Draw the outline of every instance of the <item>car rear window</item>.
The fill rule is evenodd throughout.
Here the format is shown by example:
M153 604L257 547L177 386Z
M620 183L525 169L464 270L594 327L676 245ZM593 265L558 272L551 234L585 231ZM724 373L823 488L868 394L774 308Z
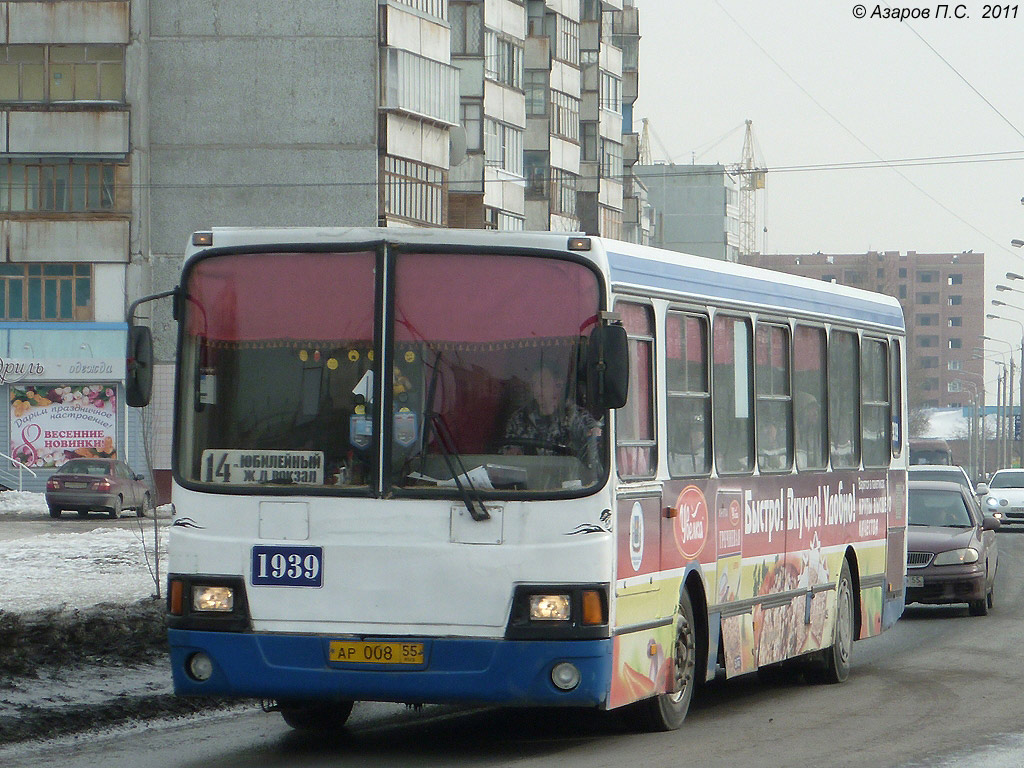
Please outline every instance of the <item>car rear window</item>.
M72 460L67 462L60 468L59 472L63 474L84 474L100 476L107 474L112 467L108 464L100 462L77 460Z

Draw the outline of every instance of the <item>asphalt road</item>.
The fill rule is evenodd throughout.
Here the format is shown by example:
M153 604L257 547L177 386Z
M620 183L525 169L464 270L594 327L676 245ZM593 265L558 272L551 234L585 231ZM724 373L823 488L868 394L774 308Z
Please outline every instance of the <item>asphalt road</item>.
M0 764L8 768L57 764L71 768L102 765L106 768L212 768L308 766L482 766L619 768L640 762L647 766L730 766L808 765L894 767L981 765L991 768L1024 765L1024 736L1019 714L1024 708L1024 668L1018 658L1024 618L1024 537L1016 531L999 532L1000 564L994 608L988 617L970 617L965 607L910 607L893 631L855 645L850 680L839 686L810 685L797 678L768 684L752 676L716 683L696 699L683 729L667 734L635 734L613 715L546 710L453 709L430 706L419 712L394 705L358 704L346 729L330 738L293 733L278 716L251 709L171 721L159 721L103 734L81 734L71 742L21 744L0 751Z

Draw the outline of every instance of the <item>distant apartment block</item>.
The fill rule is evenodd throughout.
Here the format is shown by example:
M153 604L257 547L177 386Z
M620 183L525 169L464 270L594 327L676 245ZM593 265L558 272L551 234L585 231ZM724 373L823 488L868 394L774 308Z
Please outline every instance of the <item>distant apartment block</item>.
M741 259L745 263L893 295L901 301L906 319L909 395L911 407L934 408L962 407L970 404L972 395L984 383L983 336L985 332L984 254L971 252L936 254L891 251L879 252L871 251L864 254L752 254Z

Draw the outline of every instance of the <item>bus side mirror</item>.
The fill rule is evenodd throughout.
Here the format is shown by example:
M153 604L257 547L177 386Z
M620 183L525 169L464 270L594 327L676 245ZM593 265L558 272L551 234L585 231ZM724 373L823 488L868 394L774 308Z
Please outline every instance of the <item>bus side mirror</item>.
M629 374L628 343L626 331L621 324L600 324L591 334L587 349L587 400L589 408L593 411L621 408L627 402Z
M149 404L151 398L153 373L153 344L150 328L146 326L129 325L128 332L126 354L126 370L125 395L127 404L131 407L143 407Z

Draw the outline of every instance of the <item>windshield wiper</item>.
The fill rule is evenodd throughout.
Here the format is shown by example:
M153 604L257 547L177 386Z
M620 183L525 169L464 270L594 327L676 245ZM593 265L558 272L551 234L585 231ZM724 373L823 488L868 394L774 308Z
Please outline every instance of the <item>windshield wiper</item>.
M461 497L473 521L489 520L491 516L469 476L461 457L455 447L449 430L439 414L433 410L433 404L442 352L438 351L435 356L434 366L424 405L424 425L421 446L421 470L425 462L431 427L437 437L437 445Z

